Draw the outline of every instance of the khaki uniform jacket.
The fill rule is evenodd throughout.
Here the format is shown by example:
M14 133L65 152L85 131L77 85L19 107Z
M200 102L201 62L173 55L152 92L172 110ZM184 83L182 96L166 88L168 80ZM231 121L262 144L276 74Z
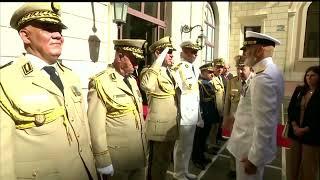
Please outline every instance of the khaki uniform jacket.
M141 88L146 92L148 100L149 111L147 117L147 136L148 140L159 141L173 141L177 139L178 135L179 113L178 109L177 94L175 80L170 78L167 73L165 67L151 67L149 68L144 68L141 73Z
M232 78L227 82L227 88L225 97L224 112L224 117L230 116L234 116L235 113L240 99L241 85L241 79L236 76Z
M146 165L147 145L146 141L142 105L142 99L136 80L131 77L128 79L132 87L132 92L123 80L123 76L116 71L112 65L109 65L105 71L103 71L90 79L88 97L88 115L91 134L92 145L97 167L102 168L112 164L115 170L131 170L147 166Z
M27 179L48 180L67 179L88 180L86 169L88 169L93 179L97 179L94 163L94 158L90 146L90 140L88 130L87 118L85 114L79 79L72 71L59 64L57 70L64 86L64 96L55 84L38 69L32 67L32 65L25 56L21 56L12 63L1 69L0 110L0 179L10 180L17 179Z
M224 97L224 87L223 83L222 78L221 76L214 76L211 81L213 83L215 90L216 102L218 111L220 116L222 117L223 115Z

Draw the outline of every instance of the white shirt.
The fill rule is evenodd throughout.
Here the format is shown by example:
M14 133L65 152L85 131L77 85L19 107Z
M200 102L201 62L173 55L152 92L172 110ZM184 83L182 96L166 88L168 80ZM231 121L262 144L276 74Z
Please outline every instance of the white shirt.
M40 70L46 77L50 78L50 76L43 68L43 67L48 66L52 66L56 69L55 70L57 69L57 63L51 64L51 65L47 63L43 60L39 58L38 57L28 53L25 56L30 62L32 65L32 66ZM54 72L59 76L58 72L56 71Z
M182 65L181 63L180 71L179 69L176 76L178 86L181 90L180 106L181 112L181 120L180 124L183 125L196 125L199 118L200 109L199 104L200 99L199 94L198 80L200 73L200 72L199 68L194 66L193 64L188 62L184 60L181 60ZM194 71L193 72L192 67L194 67Z
M284 92L284 85L283 76L277 67L273 62L271 57L268 57L257 63L253 68L256 73L257 73L251 81L245 96L241 96L235 116L235 121L232 133L228 143L227 149L238 159L247 158L255 165L259 167L271 162L276 156L276 135L277 125L279 121L279 115Z

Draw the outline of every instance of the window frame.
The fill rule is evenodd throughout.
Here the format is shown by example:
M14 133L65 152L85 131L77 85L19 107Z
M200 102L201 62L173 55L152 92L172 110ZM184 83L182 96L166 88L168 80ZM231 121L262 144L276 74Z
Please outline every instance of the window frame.
M306 30L307 19L307 15L309 7L312 3L313 2L305 2L307 3L303 6L301 15L300 24L301 24L300 33L298 37L300 37L299 39L299 43L297 43L298 51L298 60L296 61L305 62L319 62L320 60L320 58L319 57L315 57L309 58L303 57L304 51L305 36Z
M204 42L205 54L203 60L204 58L204 63L206 63L213 62L214 56L215 45L216 37L215 38L216 30L216 25L215 14L212 6L208 3L205 6L204 17L205 17L203 22L205 27L204 26L205 32L206 37ZM212 38L209 42L208 37L208 27L212 29L212 35L213 41ZM210 13L213 22L208 22L207 20L206 13ZM211 51L211 59L208 59L208 49L212 50Z

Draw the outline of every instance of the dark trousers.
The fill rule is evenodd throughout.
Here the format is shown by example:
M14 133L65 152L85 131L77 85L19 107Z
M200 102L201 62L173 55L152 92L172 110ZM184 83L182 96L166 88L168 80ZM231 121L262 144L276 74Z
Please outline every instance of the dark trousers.
M196 129L193 146L192 156L192 160L195 161L200 161L204 159L205 159L204 152L206 151L207 145L206 146L206 141L210 133L211 128L212 124L213 123L206 123L205 121L203 128L199 127L196 128Z

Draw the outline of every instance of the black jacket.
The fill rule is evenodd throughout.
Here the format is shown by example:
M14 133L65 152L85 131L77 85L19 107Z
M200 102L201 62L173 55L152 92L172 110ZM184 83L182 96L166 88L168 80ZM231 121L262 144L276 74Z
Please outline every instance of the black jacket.
M288 114L289 130L288 135L289 137L298 141L304 144L320 146L320 139L319 141L320 133L320 90L318 89L313 93L309 101L305 110L302 124L300 127L304 127L308 126L311 130L307 132L300 138L294 135L292 124L291 125L292 121L296 121L297 125L299 125L300 115L300 106L302 98L305 94L306 92L304 91L302 86L297 86L291 98L288 109Z

